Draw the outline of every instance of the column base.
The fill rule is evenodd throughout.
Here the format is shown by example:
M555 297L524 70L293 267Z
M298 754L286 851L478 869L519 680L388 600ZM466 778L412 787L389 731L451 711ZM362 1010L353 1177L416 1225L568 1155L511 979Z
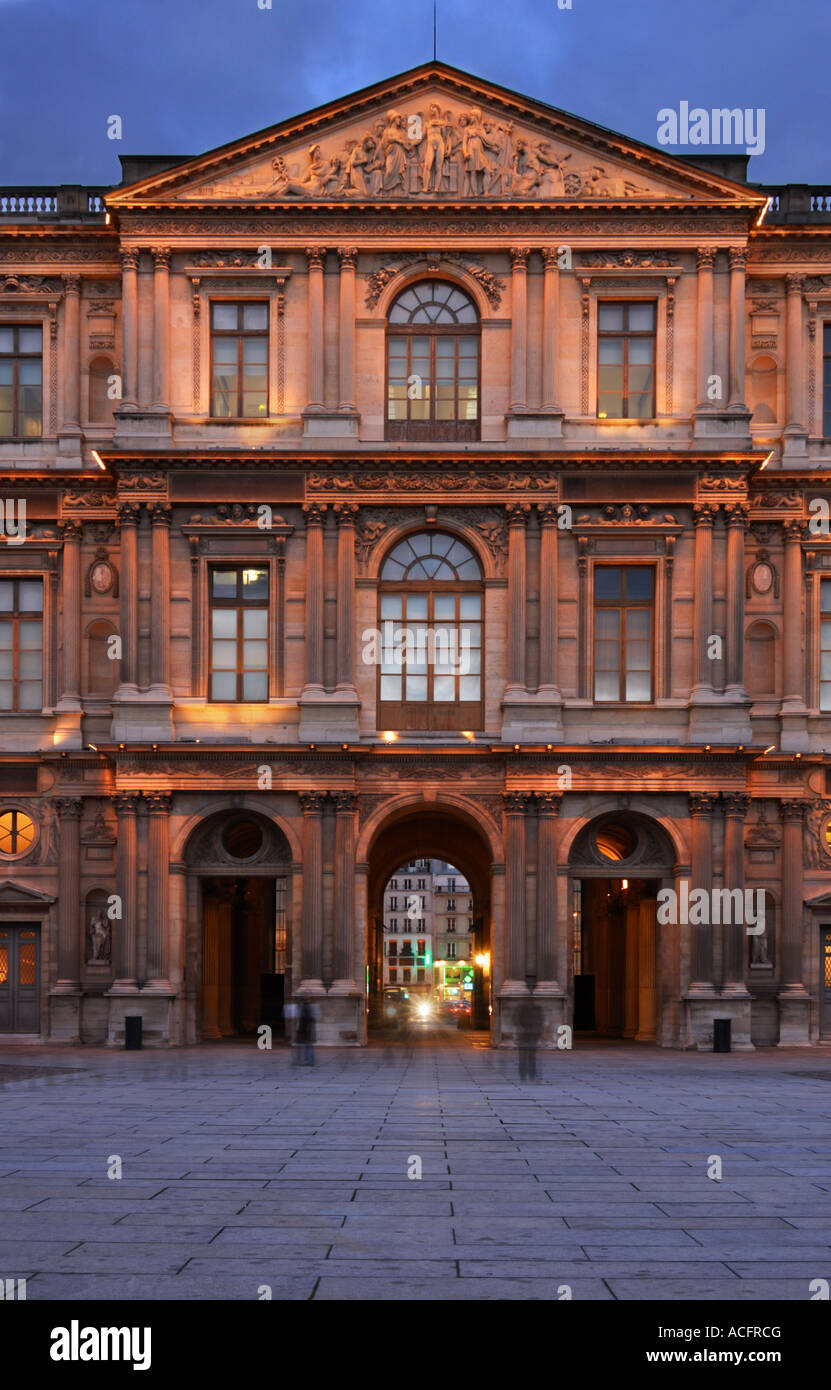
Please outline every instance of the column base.
M333 982L328 991L328 997L359 997L364 993L357 981L350 979L340 979Z
M779 1011L779 1023L780 1033L778 1047L783 1048L809 1046L811 1042L810 1035L810 1018L811 998L800 986L801 992L791 992L786 989L777 996Z
M364 1001L360 990L354 982L340 982L354 986L349 993L334 992L334 985L328 994L317 1006L319 1017L315 1024L316 1045L322 1047L357 1047L364 1044L366 1030Z
M142 1018L142 1046L150 1048L170 1047L172 1039L171 1020L173 993L171 989L167 994L149 992L146 988L132 994L110 997L106 1045L110 1047L124 1047L126 1039L126 1025L125 1020L127 1016L138 1016Z
M544 410L515 408L506 413L507 439L547 439L563 437L564 412L556 407Z
M109 990L105 991L104 997L115 997L136 995L139 991L138 981L134 979L115 980Z
M162 411L146 406L136 407L123 413L120 411L115 414L116 428L113 440L113 447L117 449L135 443L137 439L141 439L142 443L162 443L169 445L172 439L172 416L166 408Z
M81 1040L80 1034L81 1016L81 995L80 986L75 986L72 990L68 986L62 987L58 985L49 993L49 1026L48 1039L50 1043L79 1044Z
M803 704L794 702L790 707L785 702L780 711L779 719L780 729L780 749L784 752L792 752L807 751L810 747L810 737L808 729L808 712Z
M303 426L303 438L347 438L357 441L360 414L356 411L342 409L332 410L308 408L302 412Z
M348 688L341 688L328 693L321 687L308 686L302 693L299 701L300 719L298 738L300 743L330 743L357 742L360 736L359 721L360 702L356 692Z
M703 687L693 692L687 706L689 712L688 739L689 744L736 745L750 745L753 736L750 715L751 702L738 703Z
M82 712L79 706L77 709L67 708L63 710L56 710L52 732L53 746L58 749L83 749L82 718Z
M327 992L322 980L313 978L301 980L299 987L295 992L295 998L325 998Z
M503 718L501 736L503 743L557 743L563 740L562 698L552 686L532 694L517 686L507 689L502 704Z
M165 744L173 742L174 734L172 696L162 697L148 691L138 692L138 697L120 704L114 702L111 735L114 742L141 742Z
M498 992L498 998L523 997L530 995L530 991L526 982L521 980L509 980L503 982L502 986Z
M175 997L175 992L168 979L161 978L155 978L147 981L141 988L140 992L142 997L152 996L167 997Z

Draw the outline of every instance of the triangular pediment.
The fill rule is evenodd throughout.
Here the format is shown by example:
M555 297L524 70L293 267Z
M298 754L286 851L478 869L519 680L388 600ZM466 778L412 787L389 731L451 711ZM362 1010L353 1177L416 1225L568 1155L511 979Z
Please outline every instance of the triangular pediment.
M7 906L34 907L47 906L56 901L54 897L15 883L9 879L0 881L0 905Z
M107 196L112 208L183 205L244 205L486 202L578 205L611 203L672 204L731 204L751 208L766 201L753 190L540 102L523 97L439 63L432 63L180 164Z
M831 910L831 891L810 899L806 899L806 906L813 910Z

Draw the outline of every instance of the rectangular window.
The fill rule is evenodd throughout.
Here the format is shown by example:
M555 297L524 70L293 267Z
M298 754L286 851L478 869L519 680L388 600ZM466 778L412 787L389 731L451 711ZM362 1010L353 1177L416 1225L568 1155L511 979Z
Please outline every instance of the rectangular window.
M455 898L448 898L446 906L448 910L452 911L456 911L456 903Z
M40 437L42 433L42 327L38 325L0 325L0 438L17 438L22 439Z
M391 910L398 910L398 901L397 896L390 896L389 906Z
M425 983L425 969L421 967L417 967L417 983Z
M388 943L388 955L391 957L397 957L397 942L393 940Z
M456 959L456 942L447 942L447 957L450 959Z
M412 881L409 877L403 881L403 886L405 890L411 889L412 885Z
M823 437L831 437L831 321L823 324Z
M419 878L417 882L417 886L419 889L423 889L426 887L426 883L424 879Z
M597 566L594 573L594 699L599 702L650 702L652 698L652 615L655 571L650 567L629 567Z
M425 951L426 943L424 939L419 939L417 942L417 955L421 957L425 956Z
M264 418L268 416L268 345L269 307L267 302L243 303L213 302L211 306L211 342L212 370L211 415L217 418Z
M456 918L448 918L446 930L455 932L456 928Z
M42 678L43 634L43 581L39 578L2 578L0 582L0 710L19 711L41 710L43 705Z
M628 418L649 419L655 416L655 339L656 305L652 303L598 302L598 387L597 410L598 418Z
M402 971L402 980L404 984L410 983L412 971L408 968L404 968Z
M820 707L821 711L831 711L831 579L822 579L820 587Z
M268 698L268 668L269 664L268 613L269 572L267 568L217 568L210 571L211 668L210 700L226 702L266 702Z
M384 593L381 597L381 626L382 638L379 697L382 704L401 703L416 707L402 713L408 727L421 727L425 716L421 707L435 705L440 707L436 713L440 727L454 712L463 713L476 723L481 711L470 708L482 699L482 595L478 593L444 593L410 592L405 594Z
M389 969L389 981L394 984L397 983L397 968L393 968L392 965Z

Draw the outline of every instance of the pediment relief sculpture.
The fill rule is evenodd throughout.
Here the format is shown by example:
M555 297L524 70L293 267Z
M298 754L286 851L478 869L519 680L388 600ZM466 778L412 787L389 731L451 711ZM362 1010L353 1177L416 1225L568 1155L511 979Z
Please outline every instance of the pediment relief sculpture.
M632 177L626 166L544 137L545 131L522 126L480 106L448 108L445 100L424 102L416 111L393 105L365 124L277 154L244 170L182 192L182 198L283 198L318 201L325 199L399 199L412 197L482 199L626 199L667 193Z

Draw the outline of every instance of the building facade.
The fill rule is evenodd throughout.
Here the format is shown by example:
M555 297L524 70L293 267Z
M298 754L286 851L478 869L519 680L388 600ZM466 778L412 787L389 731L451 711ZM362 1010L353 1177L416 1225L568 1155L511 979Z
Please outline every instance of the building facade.
M428 859L413 861L401 867L389 881L384 894L384 986L403 987L443 1003L459 994L462 988L461 962L471 962L474 937L473 905L469 885L463 875L452 865L440 860Z
M748 183L746 160L656 150L435 62L201 156L125 159L119 187L0 189L0 1030L8 1037L122 1044L126 1017L142 1017L146 1043L165 1047L250 1031L292 997L316 1001L323 1044L363 1045L383 981L383 890L392 873L415 856L454 863L469 885L474 952L488 957L492 1042L513 1047L515 1010L532 994L554 1047L562 1024L672 1046L712 1046L713 1019L730 1018L734 1047L831 1042L831 543L831 191Z

